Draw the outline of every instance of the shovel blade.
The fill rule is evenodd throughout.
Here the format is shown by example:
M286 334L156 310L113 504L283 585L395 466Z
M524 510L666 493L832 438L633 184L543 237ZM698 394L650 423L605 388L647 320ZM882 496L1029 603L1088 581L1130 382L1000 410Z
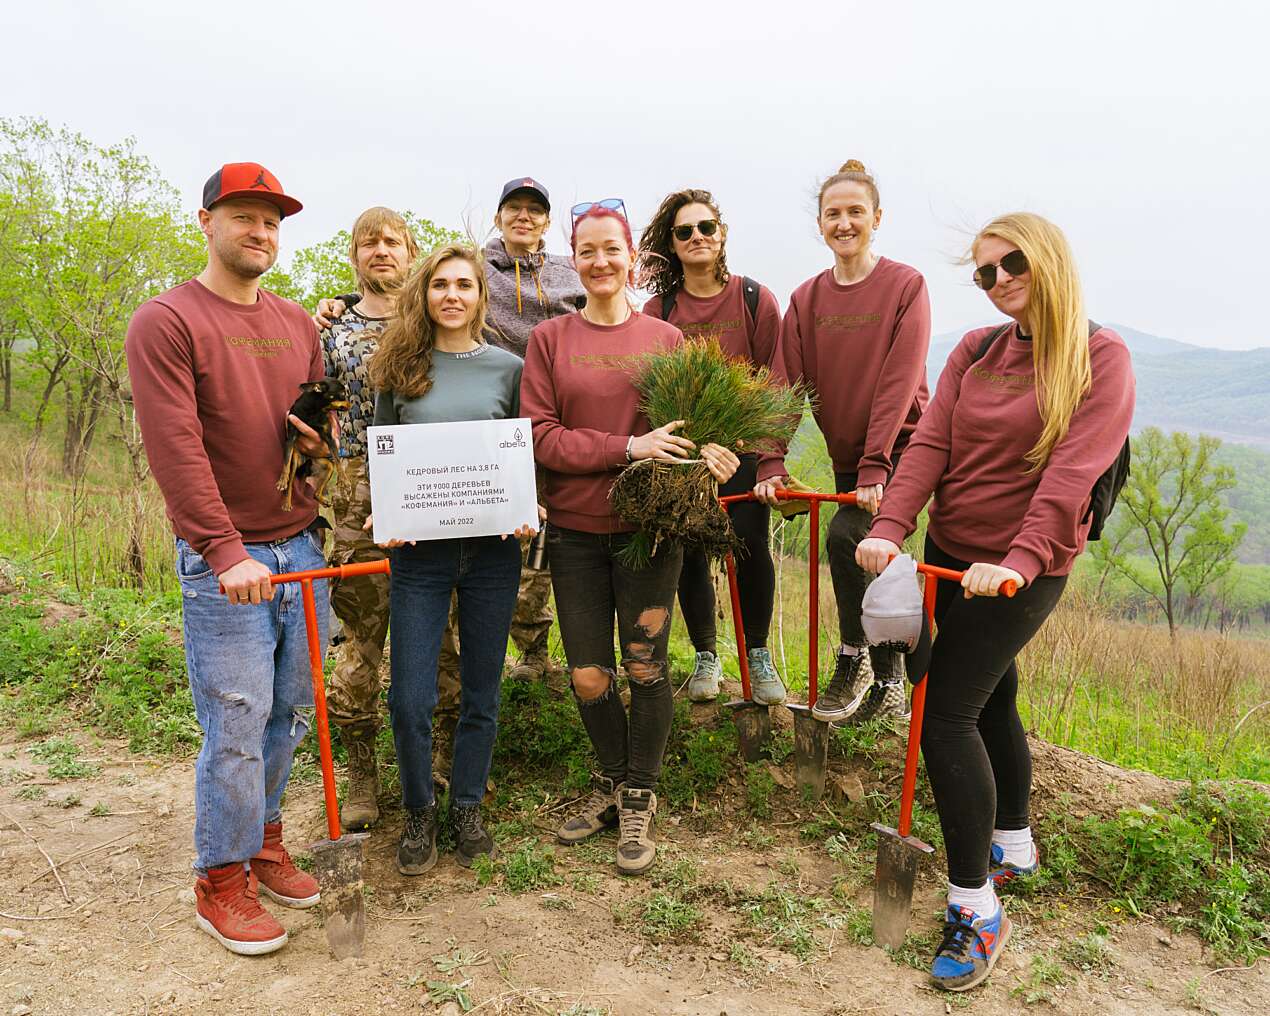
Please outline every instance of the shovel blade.
M724 707L731 711L738 738L739 747L744 760L749 763L758 761L763 750L770 740L771 726L769 707L749 700L733 700Z
M809 707L800 705L787 705L793 717L795 773L797 784L805 799L814 803L822 798L826 784L829 735L829 724L814 717Z
M910 920L915 880L922 858L933 852L933 848L913 836L901 837L896 829L875 823L871 826L878 833L878 843L873 914L873 935L876 944L896 949L902 946Z
M362 875L364 835L345 835L336 840L324 840L310 847L321 892L321 908L329 949L336 960L362 956L365 937L365 906Z

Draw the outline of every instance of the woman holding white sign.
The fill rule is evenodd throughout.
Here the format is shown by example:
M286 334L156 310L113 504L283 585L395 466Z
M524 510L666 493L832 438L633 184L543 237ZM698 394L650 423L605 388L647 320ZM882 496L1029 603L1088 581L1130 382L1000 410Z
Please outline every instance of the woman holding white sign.
M406 818L397 854L397 868L405 875L423 874L436 863L437 818L432 775L432 717L437 701L437 664L452 593L457 591L460 629L484 636L463 641L460 652L461 708L454 743L450 799L457 839L456 860L469 867L477 855L494 851L492 839L484 828L480 808L491 763L500 699L501 670L519 583L521 552L518 540L489 536L385 544L393 548L390 605L392 644L389 704ZM374 425L429 424L519 417L520 357L482 341L489 295L478 252L465 245L449 245L436 250L414 270L398 296L397 313L387 326L369 370L377 395ZM526 527L511 535L522 537L534 534Z
M559 624L579 710L600 764L590 794L556 832L561 842L575 843L621 820L616 865L621 874L641 874L654 862L653 822L658 802L654 793L674 712L666 650L682 558L680 546L662 543L644 568L629 567L620 557L634 529L613 511L608 494L619 471L634 459L681 460L696 450L720 483L729 480L740 464L736 454L718 445L700 447L674 433L682 420L651 431L629 373L639 355L683 342L679 328L633 310L626 295L635 249L622 201L611 199L575 206L572 239L575 265L588 298L582 311L543 322L532 330L522 381L522 411L532 419L536 460L543 470L543 488L548 514L547 538ZM631 697L629 718L618 691L614 647L614 616Z

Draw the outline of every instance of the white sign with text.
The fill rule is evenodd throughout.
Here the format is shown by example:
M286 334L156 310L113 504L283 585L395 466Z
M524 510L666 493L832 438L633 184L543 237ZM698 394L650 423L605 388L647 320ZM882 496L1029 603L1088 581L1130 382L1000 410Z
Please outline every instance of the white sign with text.
M523 525L538 528L537 504L531 426L529 419L515 419L368 427L367 438L373 521L373 539L378 543L394 539L416 541L510 534Z

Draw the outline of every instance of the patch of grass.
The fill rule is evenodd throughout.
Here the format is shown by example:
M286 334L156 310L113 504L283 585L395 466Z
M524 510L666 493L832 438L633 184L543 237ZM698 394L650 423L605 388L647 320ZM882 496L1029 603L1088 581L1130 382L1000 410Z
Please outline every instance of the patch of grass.
M887 947L887 952L894 961L920 971L929 971L937 947L941 938L941 933L933 928L926 932L908 934L900 948L893 950Z
M82 748L68 737L47 739L31 747L29 751L33 758L46 764L49 776L54 779L74 779L95 776L99 771L96 766L79 760Z
M742 943L736 941L731 945L728 960L738 966L742 972L748 975L756 974L762 970L762 965L758 958Z
M500 860L490 860L487 855L479 855L473 866L479 887L489 885L496 874L501 874L504 887L509 891L517 894L554 887L563 883L563 878L555 872L555 851L532 840L524 840L514 848L506 849Z
M89 817L105 817L111 815L111 809L108 803L98 801L89 811Z
M68 809L80 806L83 802L80 794L70 794L64 798L56 800L49 800L47 803L51 806L56 806L64 809Z
M1085 973L1105 976L1115 965L1115 957L1106 935L1095 930L1061 944L1058 955L1072 967Z
M685 857L679 859L672 863L659 865L652 876L653 885L681 890L695 886L699 881L701 873L700 865L693 859Z
M818 948L815 933L817 928L835 924L844 912L833 908L828 901L820 897L801 894L777 883L771 883L762 893L744 898L738 907L752 926L766 934L767 941L804 961L810 959Z
M660 781L660 792L667 804L676 809L691 806L695 800L705 797L715 790L735 764L738 749L734 725L720 717L714 725L691 726L689 702L677 702L674 721Z
M756 818L770 818L772 811L771 799L776 787L776 783L765 762L748 764L746 771L746 807L750 814Z
M23 786L15 794L19 799L31 801L42 799L46 796L46 791L44 787L36 785Z
M652 942L684 941L695 938L704 920L702 911L676 893L658 890L652 893L644 902L639 911L639 927L642 934Z
M566 791L578 791L588 786L594 764L591 747L571 696L557 694L542 680L522 681L504 681L494 757L496 784L521 783L528 772L546 772L560 777L554 784Z
M1071 983L1072 977L1057 960L1045 953L1036 953L1032 958L1027 974L1010 992L1012 997L1020 998L1026 1005L1033 1005L1041 1002L1052 1003L1055 997L1052 989L1063 987Z

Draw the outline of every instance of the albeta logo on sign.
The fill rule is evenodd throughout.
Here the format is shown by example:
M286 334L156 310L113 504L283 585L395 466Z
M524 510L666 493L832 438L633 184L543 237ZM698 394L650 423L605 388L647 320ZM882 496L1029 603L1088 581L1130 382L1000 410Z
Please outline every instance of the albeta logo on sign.
M499 448L520 448L527 447L522 430L518 427L514 430L513 441L503 441L499 443Z
M385 434L381 433L376 435L376 455L390 455L394 454L394 439L392 434Z

